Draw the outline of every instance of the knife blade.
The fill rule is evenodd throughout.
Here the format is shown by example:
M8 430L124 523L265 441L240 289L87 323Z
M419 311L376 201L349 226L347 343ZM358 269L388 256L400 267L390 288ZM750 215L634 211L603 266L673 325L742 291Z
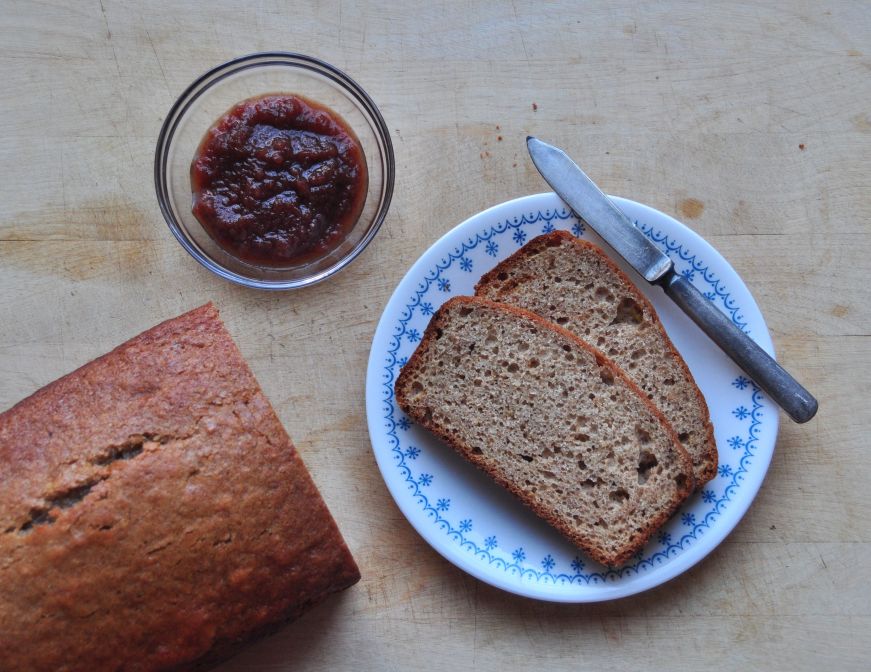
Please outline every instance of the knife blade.
M675 272L673 262L629 220L625 213L605 195L564 151L529 135L527 145L532 161L545 180L573 211L593 229L649 283L660 286L671 299L797 423L808 422L818 410L818 401L781 366L710 301L684 277Z

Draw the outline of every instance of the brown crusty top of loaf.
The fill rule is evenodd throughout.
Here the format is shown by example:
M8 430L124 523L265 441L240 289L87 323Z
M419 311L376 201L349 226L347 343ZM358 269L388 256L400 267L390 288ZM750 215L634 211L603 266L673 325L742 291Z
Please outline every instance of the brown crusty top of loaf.
M597 247L566 232L558 231L537 237L482 277L476 288L476 295L525 308L565 327L604 352L641 388L666 416L693 460L696 488L716 476L718 455L707 405L687 366L667 335L652 305L625 274Z
M233 651L239 641L267 632L328 594L357 582L359 571L305 467L211 303L149 330L39 391L0 416L0 659L5 670L177 670L214 663Z
M431 321L420 344L399 375L395 389L397 402L410 416L496 480L597 561L613 566L626 562L685 499L693 488L691 460L662 415L630 380L603 355L571 333L528 311L474 297L455 297L442 306Z

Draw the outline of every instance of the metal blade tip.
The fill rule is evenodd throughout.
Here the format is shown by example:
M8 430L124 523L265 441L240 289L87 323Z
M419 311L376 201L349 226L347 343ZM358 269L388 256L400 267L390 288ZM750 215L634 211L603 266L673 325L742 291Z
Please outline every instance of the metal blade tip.
M527 144L531 141L536 139L534 136L528 135L526 139Z

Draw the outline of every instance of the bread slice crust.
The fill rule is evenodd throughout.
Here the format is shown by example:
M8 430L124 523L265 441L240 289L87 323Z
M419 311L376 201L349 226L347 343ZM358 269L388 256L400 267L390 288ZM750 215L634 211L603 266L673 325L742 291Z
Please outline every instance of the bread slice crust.
M400 373L395 384L396 400L400 407L419 424L444 442L510 492L574 544L595 560L607 566L618 566L626 563L668 519L693 490L692 461L665 417L627 376L603 354L571 332L546 320L538 315L514 306L501 304L477 297L460 296L447 301L432 318L418 347ZM427 363L431 348L441 333L450 328L447 322L453 310L464 308L474 309L479 307L503 313L551 334L561 344L585 353L594 358L597 365L623 384L661 430L668 443L668 450L677 464L675 470L678 474L666 503L648 520L643 528L633 533L630 541L614 552L609 552L588 535L571 526L548 505L528 491L523 485L499 470L473 445L433 417L432 410L417 402L412 387L418 373Z
M692 457L696 487L700 487L716 476L718 453L708 406L688 367L668 336L653 306L627 275L599 248L564 231L555 231L537 237L481 277L475 288L476 296L517 306L532 311L551 321L559 320L568 329L591 344L605 350L618 338L617 333L633 338L627 331L627 324L609 325L596 324L596 312L573 311L563 302L565 296L575 290L569 286L550 286L546 292L535 291L535 300L521 294L525 286L543 282L533 259L556 249L567 250L579 258L597 265L610 275L601 286L622 297L621 304L616 304L614 320L620 319L620 305L630 305L633 317L639 317L646 332L643 338L634 336L636 343L625 352L607 352L608 356L637 384L646 392L675 428L682 443ZM648 378L646 385L641 380L642 368L635 369L631 354L643 346L642 339L646 343L660 342L662 371L642 371ZM547 292L563 292L556 302Z

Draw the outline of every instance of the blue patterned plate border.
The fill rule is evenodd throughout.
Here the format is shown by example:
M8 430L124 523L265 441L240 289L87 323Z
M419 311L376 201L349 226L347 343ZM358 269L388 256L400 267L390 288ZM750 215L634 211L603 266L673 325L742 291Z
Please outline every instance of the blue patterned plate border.
M422 255L399 284L382 315L371 347L366 386L367 417L373 450L384 480L403 514L434 549L457 566L492 585L529 597L560 602L590 602L617 598L644 591L677 576L711 552L738 523L760 488L774 449L778 427L777 408L659 290L638 284L657 309L665 328L692 371L710 407L720 458L717 476L685 504L646 547L622 568L607 569L584 556L507 494L429 434L413 424L394 403L393 386L397 373L412 353L434 311L451 296L471 293L481 275L537 235L562 228L605 248L601 240L552 193L519 198L481 212L451 230ZM770 337L758 307L736 272L707 242L673 218L634 201L613 197L641 230L675 261L676 268L767 351L774 354ZM627 271L621 259L614 260Z

